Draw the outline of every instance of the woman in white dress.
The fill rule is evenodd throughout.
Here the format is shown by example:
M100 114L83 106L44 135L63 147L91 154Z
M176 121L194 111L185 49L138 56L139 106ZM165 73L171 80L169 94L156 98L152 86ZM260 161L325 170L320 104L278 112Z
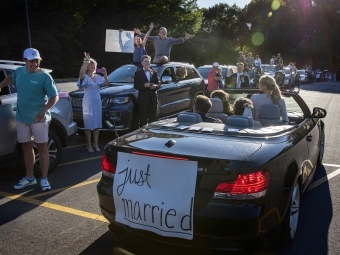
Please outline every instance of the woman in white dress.
M103 76L96 74L97 63L94 59L90 58L89 53L84 52L85 57L79 73L79 77L77 85L80 88L84 89L83 106L83 116L85 132L87 143L87 149L89 152L100 151L98 144L99 130L102 126L102 104L100 94L100 87L105 85L109 85L106 69L103 67L101 70ZM91 130L93 130L93 139L94 137L93 149L91 143Z

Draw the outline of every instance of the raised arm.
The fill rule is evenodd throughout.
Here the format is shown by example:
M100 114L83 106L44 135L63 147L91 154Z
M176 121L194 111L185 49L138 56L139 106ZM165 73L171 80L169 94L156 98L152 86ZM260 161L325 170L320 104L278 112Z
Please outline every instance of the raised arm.
M149 29L145 35L145 37L143 39L141 44L142 44L144 47L150 34L154 26L153 22L151 22L149 26Z
M89 62L90 57L89 53L84 52L85 57L84 57L82 66L81 67L79 73L79 79L82 80L84 79L86 68L87 70L87 66L90 61Z

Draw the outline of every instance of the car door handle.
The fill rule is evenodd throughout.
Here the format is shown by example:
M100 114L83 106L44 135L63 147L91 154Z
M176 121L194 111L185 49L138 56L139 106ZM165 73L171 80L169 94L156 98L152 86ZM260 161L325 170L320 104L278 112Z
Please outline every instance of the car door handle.
M312 141L312 135L308 135L306 138L307 141L310 142Z

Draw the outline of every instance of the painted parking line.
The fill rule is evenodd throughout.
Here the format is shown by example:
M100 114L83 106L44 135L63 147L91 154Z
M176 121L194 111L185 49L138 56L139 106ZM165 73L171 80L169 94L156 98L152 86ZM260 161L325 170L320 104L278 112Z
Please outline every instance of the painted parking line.
M76 209L48 202L38 200L28 197L26 197L18 195L14 195L9 193L3 192L0 191L0 196L8 198L14 200L18 200L32 204L50 209L62 212L68 213L74 215L91 219L103 222L108 222L105 218L104 216Z
M96 159L101 158L102 158L102 154L101 156L91 157L93 158L88 158L80 160L68 162L67 163L59 164L58 167L72 164L83 162Z
M340 169L340 165L329 164L325 164L323 163L324 166L326 166L339 167Z
M45 192L30 196L27 197L30 198L35 198L43 196L60 192L71 189L80 187L99 182L100 178L98 178L96 179L87 181L79 183L79 184L74 185L62 188L56 189L54 189L50 191Z
M314 188L329 180L334 177L340 174L340 168L336 170L326 176L323 177L312 183L311 184L308 190L306 191L309 191Z
M80 144L66 147L67 148L63 148L63 150L64 150L77 147L86 146L87 145L85 142L84 144Z

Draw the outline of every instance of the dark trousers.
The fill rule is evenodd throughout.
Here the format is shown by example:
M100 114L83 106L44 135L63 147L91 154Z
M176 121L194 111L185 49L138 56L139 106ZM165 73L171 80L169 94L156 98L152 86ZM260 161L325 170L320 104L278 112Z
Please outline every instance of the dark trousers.
M141 127L145 126L148 122L150 123L155 121L156 120L157 104L138 104L139 115L140 119L140 127Z

